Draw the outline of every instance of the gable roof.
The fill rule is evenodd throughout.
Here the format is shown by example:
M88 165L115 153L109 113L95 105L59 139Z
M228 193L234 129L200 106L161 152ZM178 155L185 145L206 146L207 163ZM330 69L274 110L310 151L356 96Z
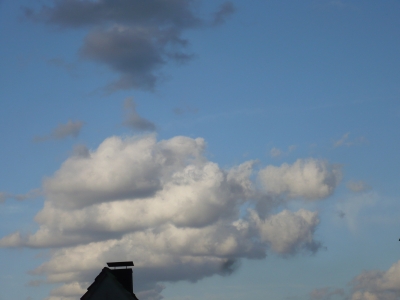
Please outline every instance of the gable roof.
M87 292L79 299L84 300L139 300L134 293L127 290L124 287L112 273L110 269L106 267L104 267L93 283L88 287Z

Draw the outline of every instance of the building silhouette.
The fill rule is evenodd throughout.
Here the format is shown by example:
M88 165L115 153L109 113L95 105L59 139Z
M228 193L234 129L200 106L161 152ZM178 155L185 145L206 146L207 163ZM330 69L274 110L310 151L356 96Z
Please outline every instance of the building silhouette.
M107 263L108 267L104 267L93 283L88 287L87 292L79 299L84 300L139 300L133 292L132 269L127 267L133 267L133 262L129 262L115 262ZM107 268L112 266L114 269ZM120 267L126 267L124 268L118 268Z

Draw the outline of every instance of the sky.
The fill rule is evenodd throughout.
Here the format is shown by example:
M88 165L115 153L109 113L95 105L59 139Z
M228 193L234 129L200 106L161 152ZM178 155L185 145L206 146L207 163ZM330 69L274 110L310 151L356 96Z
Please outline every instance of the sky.
M133 261L134 291L140 300L237 300L241 299L296 300L400 300L400 106L400 2L363 0L253 0L249 1L167 0L0 0L0 102L0 171L0 300L78 300L108 261Z

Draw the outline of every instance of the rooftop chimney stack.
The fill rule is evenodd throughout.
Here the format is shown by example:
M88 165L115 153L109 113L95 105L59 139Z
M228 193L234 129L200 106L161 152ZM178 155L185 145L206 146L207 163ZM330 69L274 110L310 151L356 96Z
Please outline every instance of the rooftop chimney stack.
M112 267L115 268L110 270L112 273L123 286L125 289L132 293L133 293L132 269L127 267L133 267L134 265L132 261L126 261L124 262L111 262L107 263L108 267ZM124 267L126 268L121 268L117 269L117 267Z

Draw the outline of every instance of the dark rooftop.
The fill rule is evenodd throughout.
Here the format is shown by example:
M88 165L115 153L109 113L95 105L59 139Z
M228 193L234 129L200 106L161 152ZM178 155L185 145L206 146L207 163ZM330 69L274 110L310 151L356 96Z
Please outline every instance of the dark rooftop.
M131 261L127 261L123 262L109 262L107 263L108 267L123 267L134 266L133 262Z

